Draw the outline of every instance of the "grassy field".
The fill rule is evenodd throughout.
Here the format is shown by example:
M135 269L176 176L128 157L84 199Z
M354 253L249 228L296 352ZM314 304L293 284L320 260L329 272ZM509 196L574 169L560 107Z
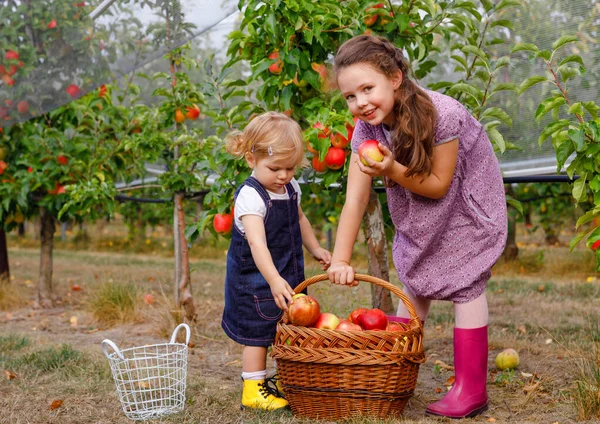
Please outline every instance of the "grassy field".
M101 340L108 338L121 348L167 342L177 323L176 314L171 310L173 269L168 250L161 244L171 242L158 236L150 241L142 253L117 248L119 237L97 243L93 249L84 249L71 242L58 242L54 257L54 278L57 306L49 310L36 310L31 307L38 275L39 253L32 240L20 240L11 236L9 240L12 281L0 289L0 423L126 423L115 389L108 362L100 348ZM519 259L511 263L498 263L487 289L490 308L489 411L468 422L542 423L598 422L600 418L600 283L590 253L582 250L570 254L567 247L540 247L532 243L522 244ZM193 291L199 313L198 321L192 328L187 385L187 401L184 413L153 422L178 423L304 423L288 411L269 413L240 410L241 386L241 347L228 339L219 326L223 304L224 249L220 246L192 249L192 271ZM425 325L424 343L428 360L420 368L416 392L402 414L402 422L429 423L451 420L424 417L426 405L442 396L453 373L443 364L452 364L452 341L453 315L450 303L436 302ZM364 283L353 289L318 283L311 292L328 311L344 316L356 306L369 306L370 287ZM517 349L522 362L515 372L497 372L494 366L495 354L508 347ZM380 421L362 418L349 421L353 423L391 423L395 420ZM307 260L307 276L320 272L315 263ZM152 294L156 301L149 305L142 300L145 294ZM365 273L367 263L359 260L358 268Z

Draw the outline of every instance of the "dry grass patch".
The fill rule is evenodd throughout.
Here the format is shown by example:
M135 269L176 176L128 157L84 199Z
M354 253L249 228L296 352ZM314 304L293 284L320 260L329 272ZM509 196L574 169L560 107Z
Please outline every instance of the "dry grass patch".
M139 311L140 301L138 287L132 283L120 283L108 282L103 284L91 294L87 304L95 320L103 326L110 327L120 324L132 323L140 320Z

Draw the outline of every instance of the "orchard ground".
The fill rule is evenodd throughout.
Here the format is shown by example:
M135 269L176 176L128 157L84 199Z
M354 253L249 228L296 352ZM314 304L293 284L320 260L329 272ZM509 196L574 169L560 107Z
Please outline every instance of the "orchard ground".
M0 423L127 423L119 402L107 360L101 351L100 342L107 337L121 348L167 342L176 324L176 314L171 310L173 269L168 232L154 234L135 248L124 241L123 226L109 226L85 243L76 242L76 234L68 234L66 242L57 237L54 258L54 283L60 304L49 310L32 309L39 264L39 251L29 233L23 238L9 234L9 252L12 281L1 293L5 310L0 311ZM517 261L497 264L488 287L490 311L489 344L489 411L466 422L547 423L569 423L584 419L583 412L600 415L599 398L594 405L594 377L581 372L589 366L598 373L600 283L591 253L581 248L570 254L567 245L570 235L564 235L564 245L550 247L538 245L539 241L519 230L521 252ZM198 308L198 322L193 326L188 370L186 407L183 413L152 422L193 423L294 423L313 422L296 418L289 411L273 412L240 411L241 387L241 347L228 339L220 328L223 294L226 242L209 247L194 246L191 250L193 291ZM401 421L419 423L451 422L447 419L424 416L426 405L445 394L454 373L445 365L452 365L452 340L453 314L451 305L445 302L434 302L425 330L424 342L427 360L420 368L416 391L402 414ZM364 283L353 289L322 282L312 286L311 294L318 299L324 310L344 316L358 306L370 306L370 286ZM97 300L106 284L127 284L137 294L133 309L111 326L102 323ZM494 365L495 355L509 346L519 352L522 364L513 372L497 372ZM357 248L357 264L360 272L367 272L363 252ZM577 381L591 384L592 401L583 398L582 385ZM313 260L307 259L307 276L321 272ZM353 423L390 423L398 420L372 420L364 418L349 421ZM146 293L153 293L156 300L151 306L143 302ZM391 283L400 284L391 269ZM592 414L587 420L597 421L600 417Z

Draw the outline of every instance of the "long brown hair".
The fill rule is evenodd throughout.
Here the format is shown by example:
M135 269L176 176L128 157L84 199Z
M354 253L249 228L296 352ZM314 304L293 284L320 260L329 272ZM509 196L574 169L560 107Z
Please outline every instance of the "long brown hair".
M407 166L406 177L421 174L427 176L431 173L434 142L434 131L437 118L437 111L432 101L427 94L408 78L409 67L401 49L397 48L388 40L382 37L367 35L360 35L352 38L344 43L338 50L334 60L334 68L336 76L345 68L355 64L368 64L390 78L400 71L402 75L402 83L395 93L394 111L396 115L395 126L392 130L391 150L396 161Z

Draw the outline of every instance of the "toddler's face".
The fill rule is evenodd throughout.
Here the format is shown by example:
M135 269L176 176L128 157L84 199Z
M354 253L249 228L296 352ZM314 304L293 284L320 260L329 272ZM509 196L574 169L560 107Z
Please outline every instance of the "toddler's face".
M377 125L383 123L389 126L393 125L395 118L393 111L394 107L394 92L399 87L403 76L399 73L396 77L390 78L374 67L368 64L362 63L358 63L342 69L337 76L338 85L341 92L346 100L352 114L363 121L372 125Z
M247 159L250 166L254 171L255 178L269 191L280 194L285 193L285 185L291 181L295 174L296 164L290 163L289 159L275 156L260 156L250 155Z

